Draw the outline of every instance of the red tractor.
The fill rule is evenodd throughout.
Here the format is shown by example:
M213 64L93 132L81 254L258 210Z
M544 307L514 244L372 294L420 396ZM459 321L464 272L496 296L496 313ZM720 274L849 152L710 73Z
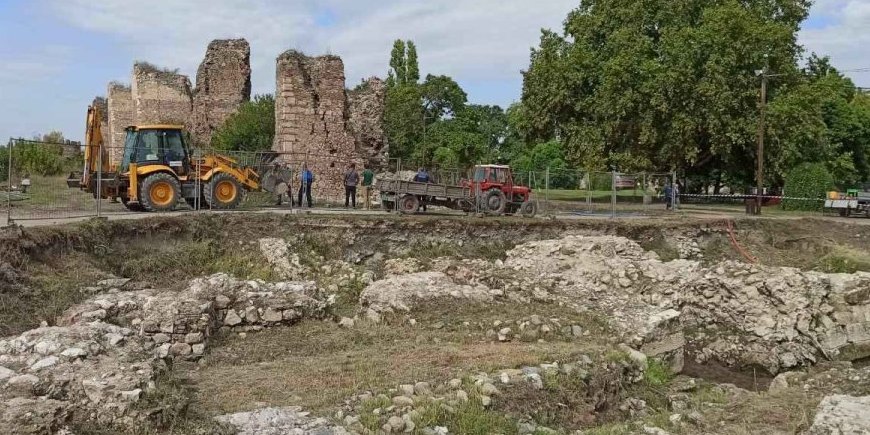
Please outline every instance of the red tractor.
M470 188L473 194L478 200L478 208L485 213L497 215L504 214L514 214L518 211L527 216L534 216L537 211L537 203L531 200L531 189L527 186L515 184L511 168L505 165L476 165L474 169L472 180L463 182L465 186Z
M380 194L385 210L397 210L403 213L414 213L428 205L442 206L467 212L479 211L491 215L514 214L519 212L525 217L533 217L537 212L537 204L531 197L531 188L515 184L510 166L494 165L479 165L474 167L472 180L462 180L458 185L436 182L421 182L392 179L379 179L375 185Z

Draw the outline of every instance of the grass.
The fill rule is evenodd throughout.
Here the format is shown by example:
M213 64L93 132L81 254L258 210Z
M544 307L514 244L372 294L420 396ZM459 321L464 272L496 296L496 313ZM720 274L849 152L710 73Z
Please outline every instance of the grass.
M83 254L72 254L63 261L49 261L45 263L32 263L27 268L27 278L16 287L0 290L0 336L10 336L37 327L43 320L51 324L69 307L86 299L89 295L80 289L106 277L104 273L93 267Z
M461 321L490 322L494 318L511 318L493 307L473 307L456 303L431 308L414 314L419 323L414 328L402 322L401 316L386 319L387 324L358 323L353 329L344 329L331 322L305 321L291 328L273 329L241 338L237 336L225 336L215 345L199 370L190 374L195 381L198 403L206 412L221 413L247 410L260 401L275 406L298 405L318 413L332 409L346 398L362 391L381 391L402 383L450 379L466 373L493 370L567 359L597 346L593 337L583 342L569 341L493 343L487 340L483 329L463 327ZM540 305L510 307L511 314L540 312ZM443 322L443 328L431 327L437 321ZM477 315L487 309L488 316Z
M816 268L822 272L833 273L854 273L860 271L870 271L870 253L847 247L840 246L836 246L830 252L819 259Z

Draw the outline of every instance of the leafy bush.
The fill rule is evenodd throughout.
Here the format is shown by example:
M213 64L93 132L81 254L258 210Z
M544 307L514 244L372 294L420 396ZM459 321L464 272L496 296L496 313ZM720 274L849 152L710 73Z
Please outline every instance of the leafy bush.
M275 129L275 100L271 94L255 96L253 100L243 104L236 113L229 117L224 124L213 135L211 145L216 149L228 151L255 151L270 150L272 147Z
M822 199L826 196L826 192L834 188L834 181L832 176L825 166L819 163L805 163L792 169L787 175L785 181L784 192L785 196L790 197ZM787 199L782 202L783 209L788 210L821 210L824 202L816 201Z

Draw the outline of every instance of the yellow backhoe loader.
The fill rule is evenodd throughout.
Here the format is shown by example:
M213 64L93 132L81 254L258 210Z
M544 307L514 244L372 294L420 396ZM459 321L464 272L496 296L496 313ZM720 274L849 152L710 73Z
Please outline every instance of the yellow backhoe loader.
M198 201L201 208L224 209L234 209L240 204L246 191L260 190L260 177L254 169L239 165L237 161L229 157L216 154L207 154L200 157L193 156L186 142L183 127L175 125L140 125L127 127L122 160L116 167L110 167L107 150L100 127L100 113L97 107L89 106L87 114L83 173L72 173L67 181L69 188L78 188L104 199L119 199L128 209L136 211L169 211L174 209L182 198L193 207ZM275 155L263 154L264 158L274 159Z

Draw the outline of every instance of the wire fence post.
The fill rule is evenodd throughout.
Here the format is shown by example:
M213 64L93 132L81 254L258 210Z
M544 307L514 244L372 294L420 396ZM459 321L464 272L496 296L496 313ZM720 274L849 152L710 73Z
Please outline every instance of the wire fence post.
M96 189L95 193L96 209L96 217L99 218L101 217L101 210L102 188L102 181L103 147L103 143L101 140L98 145L98 155L97 170Z
M677 193L678 185L675 171L673 171L671 175L672 177L672 183L671 196L672 212L676 212L678 208L678 204L677 202L679 197Z
M649 203L652 200L647 197L649 197L648 193L647 174L646 172L642 172L642 196L643 194L642 202L642 209L643 213L648 213L649 209Z
M548 166L546 167L545 176L545 207L544 207L546 212L549 213L549 201L550 179L550 167Z
M13 149L15 142L11 137L9 141L8 152L7 182L8 186L7 199L7 225L13 225L12 215L11 210L12 212L11 196L12 198L12 181Z
M612 170L611 175L611 218L615 218L615 210L617 191L617 172Z

